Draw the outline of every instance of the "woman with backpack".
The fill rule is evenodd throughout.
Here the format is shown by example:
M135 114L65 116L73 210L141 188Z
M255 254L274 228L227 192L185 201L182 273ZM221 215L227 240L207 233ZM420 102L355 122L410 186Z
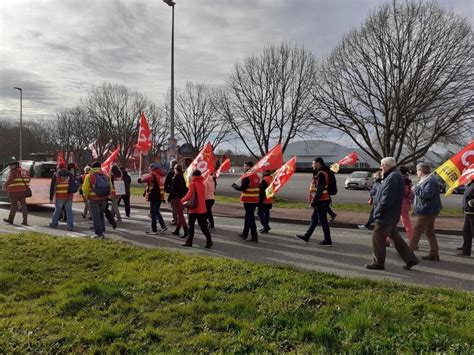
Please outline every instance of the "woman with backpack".
M163 232L167 230L164 220L160 212L160 207L162 202L164 202L164 179L163 179L165 175L160 168L159 164L154 163L149 165L149 174L143 177L138 179L138 183L146 183L147 185L144 195L146 199L150 204L151 230L144 233L148 234L157 235L158 233L157 224L157 220L159 222L161 227L160 231Z
M189 188L188 193L183 197L181 201L184 205L188 204L189 208L189 219L188 223L189 227L189 235L185 243L181 245L187 247L192 247L194 235L195 222L197 220L202 232L206 238L206 243L205 248L211 248L213 244L207 224L207 213L205 199L205 190L204 179L201 175L201 171L196 169L192 174L192 179Z

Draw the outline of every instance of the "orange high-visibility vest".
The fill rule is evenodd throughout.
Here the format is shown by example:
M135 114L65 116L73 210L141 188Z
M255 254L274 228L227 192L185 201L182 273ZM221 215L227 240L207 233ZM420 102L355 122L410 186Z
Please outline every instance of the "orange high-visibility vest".
M69 183L69 176L62 176L56 175L56 188L55 195L56 199L67 199L71 197L73 195L68 193Z
M10 172L11 174L15 174L15 176L11 183L7 186L7 192L9 193L22 192L26 191L29 186L30 181L29 172L26 170L19 168L15 170Z
M267 182L267 186L270 186L273 180L272 176L270 175L268 175L263 177L263 180ZM263 201L264 204L272 204L273 202L273 197L268 198L266 195Z
M325 182L324 189L321 195L318 200L321 201L326 201L331 199L330 196L330 195L327 189L328 189L329 179L329 174L325 171L318 171L317 175L316 176L316 180L317 180L320 173L323 173L325 177ZM313 183L314 185L314 181L313 179Z
M250 181L249 185L246 190L241 192L240 201L240 202L245 203L258 203L259 201L259 191L260 179L258 175L257 174L253 174L248 177Z

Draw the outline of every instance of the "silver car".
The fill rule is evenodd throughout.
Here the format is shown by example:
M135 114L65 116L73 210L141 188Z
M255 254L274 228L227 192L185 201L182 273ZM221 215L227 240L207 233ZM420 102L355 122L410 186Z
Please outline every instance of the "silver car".
M374 180L372 176L372 173L363 171L356 171L352 173L351 173L349 177L345 179L345 189L369 189L372 187Z

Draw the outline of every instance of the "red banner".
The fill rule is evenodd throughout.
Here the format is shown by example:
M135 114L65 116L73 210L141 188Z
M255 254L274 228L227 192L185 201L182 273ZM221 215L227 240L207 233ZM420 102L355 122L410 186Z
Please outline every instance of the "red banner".
M241 180L242 179L256 173L262 172L268 170L273 170L278 169L282 166L283 162L283 157L282 148L281 144L278 144L273 148L262 158L251 168L241 176Z
M57 165L66 165L66 162L64 156L64 152L65 151L61 150L57 153Z
M201 171L202 176L206 179L208 175L214 172L215 168L215 158L212 145L208 142L193 161L186 170L184 174L185 179L188 185L191 180L192 171L197 169Z
M336 173L339 171L340 166L345 166L352 165L356 164L359 160L359 156L356 152L352 152L346 156L335 163L331 165L330 169Z
M102 171L107 174L109 174L111 167L113 163L117 157L119 152L120 147L117 147L116 150L111 153L111 154L102 165Z
M460 177L464 170L470 167L470 165L474 164L474 141L471 141L468 145L459 152L453 156L434 171L447 183L448 187L453 187L456 182Z
M218 178L222 172L223 173L224 173L229 171L231 167L231 163L230 158L225 158L219 167L216 172L216 178Z
M446 195L453 193L454 189L460 186L466 185L470 183L472 181L474 181L474 164L472 164L466 169L465 169L459 178L450 189L446 191Z
M151 131L145 115L142 111L140 119L140 127L138 137L138 142L136 145L137 149L141 151L145 151L149 150L152 146L152 138Z
M265 192L267 197L270 198L274 196L286 183L290 180L294 173L296 168L296 156L295 156L278 169L274 174L274 178L272 182Z

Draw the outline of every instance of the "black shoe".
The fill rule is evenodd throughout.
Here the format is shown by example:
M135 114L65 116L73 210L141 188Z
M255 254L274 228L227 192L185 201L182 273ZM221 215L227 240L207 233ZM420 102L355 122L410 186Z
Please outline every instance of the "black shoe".
M176 225L178 223L174 220L172 220L170 224L172 225Z
M440 261L439 255L434 255L436 256L430 255L425 255L427 256L422 256L421 259L425 260L436 261Z
M329 222L332 222L336 219L337 215L335 212L331 217Z
M258 239L254 238L249 238L251 239L246 239L245 242L252 243L258 243Z
M205 248L209 249L213 246L213 242L211 241L210 241L206 243Z
M192 243L184 242L186 243L181 244L182 246L187 247L192 247Z
M324 240L320 242L319 245L324 246L332 246L332 242L328 242Z
M8 220L7 218L4 218L3 221L8 224L13 224L13 222Z
M309 238L304 235L295 235L295 239L296 238L300 239L306 242L307 244L309 240Z
M259 232L261 232L265 231L265 228L261 228L260 230L259 228Z
M417 259L414 261L413 261L406 263L406 264L403 268L403 269L408 270L409 270L414 266L418 264L419 264L419 260Z
M179 230L176 230L171 233L174 235L178 235L179 237Z
M22 222L21 225L28 226L28 223L26 222Z
M269 232L269 230L268 230L263 229L259 231L263 234L268 234Z
M456 250L460 250L461 251L465 249L461 246L462 247L457 247Z
M365 265L366 269L373 270L385 270L384 265L377 264L375 263L370 263L372 264L367 264Z
M247 239L248 236L243 234L244 233L239 233L238 236L244 239Z

